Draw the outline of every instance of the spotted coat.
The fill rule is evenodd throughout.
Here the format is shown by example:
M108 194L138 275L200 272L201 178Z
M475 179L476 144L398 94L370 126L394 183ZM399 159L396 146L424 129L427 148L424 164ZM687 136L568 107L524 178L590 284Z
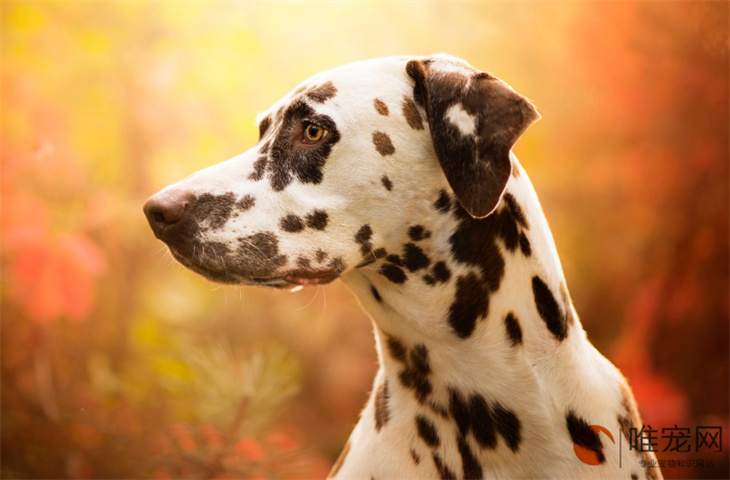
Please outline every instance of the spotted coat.
M450 56L438 55L430 57L392 57L350 64L312 77L259 116L260 141L245 153L201 171L151 197L144 209L155 235L167 244L174 257L192 270L216 282L289 289L324 284L339 278L355 293L374 321L380 367L362 415L330 473L330 478L459 478L661 478L661 471L650 466L654 456L629 449L631 429L642 425L630 388L617 369L589 344L571 301L551 234L531 182L510 149L538 115L532 104L499 79Z

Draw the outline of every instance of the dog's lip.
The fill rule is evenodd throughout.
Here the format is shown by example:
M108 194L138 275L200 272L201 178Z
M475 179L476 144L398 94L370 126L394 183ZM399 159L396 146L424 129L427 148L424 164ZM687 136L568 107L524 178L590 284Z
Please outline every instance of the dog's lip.
M330 283L339 277L341 272L339 270L331 269L309 269L303 268L290 271L281 276L282 279L291 284L301 286L315 286Z

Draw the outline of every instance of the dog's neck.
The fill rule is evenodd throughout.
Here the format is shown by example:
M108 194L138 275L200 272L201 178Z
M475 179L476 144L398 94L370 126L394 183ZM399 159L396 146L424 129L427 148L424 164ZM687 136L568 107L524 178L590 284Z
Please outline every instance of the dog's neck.
M436 211L428 221L434 230L412 232L400 251L391 252L373 264L344 276L343 280L357 296L374 321L381 371L379 375L412 391L417 401L445 409L448 405L448 389L452 387L473 390L488 388L495 395L534 388L537 377L552 376L550 372L535 373L535 368L570 369L577 352L586 342L578 341L584 334L571 303L552 237L533 187L515 158L515 170L501 202L493 214L481 220L470 218L452 197L447 206L442 193L434 192L433 204Z

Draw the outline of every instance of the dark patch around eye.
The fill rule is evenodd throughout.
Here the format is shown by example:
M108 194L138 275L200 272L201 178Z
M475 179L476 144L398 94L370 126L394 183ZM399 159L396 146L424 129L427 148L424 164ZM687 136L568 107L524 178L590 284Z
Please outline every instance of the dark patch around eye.
M324 176L322 170L334 144L341 138L334 122L330 117L316 113L309 105L302 101L296 101L285 112L281 128L272 146L266 167L271 173L270 178L273 191L280 191L286 188L295 178L303 183L319 184ZM314 123L328 131L328 135L314 146L301 146L304 120Z

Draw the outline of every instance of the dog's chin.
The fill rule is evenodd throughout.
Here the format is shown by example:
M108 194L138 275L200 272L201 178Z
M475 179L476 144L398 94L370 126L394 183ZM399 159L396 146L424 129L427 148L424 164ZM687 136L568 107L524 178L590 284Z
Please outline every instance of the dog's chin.
M187 268L213 282L230 285L259 286L280 289L297 290L307 286L317 286L330 283L338 278L342 274L339 270L327 268L323 269L298 269L285 271L277 275L265 276L250 272L233 271L223 268L219 264L211 265L199 260L192 259L177 252L173 249L170 250L174 258Z

